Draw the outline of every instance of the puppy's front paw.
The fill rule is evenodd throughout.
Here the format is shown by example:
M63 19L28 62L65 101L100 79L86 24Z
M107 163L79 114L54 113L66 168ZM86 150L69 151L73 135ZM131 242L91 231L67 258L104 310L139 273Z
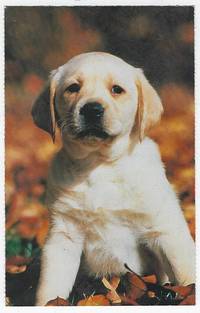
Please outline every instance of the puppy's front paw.
M47 302L61 302L58 300L62 299L61 300L65 301L66 298L67 300L66 294L58 292L55 292L57 291L52 289L54 288L48 288L48 287L44 289L40 287L37 292L36 298L36 302L35 305L38 306L44 306L48 304L49 305L68 305L66 304L50 304Z

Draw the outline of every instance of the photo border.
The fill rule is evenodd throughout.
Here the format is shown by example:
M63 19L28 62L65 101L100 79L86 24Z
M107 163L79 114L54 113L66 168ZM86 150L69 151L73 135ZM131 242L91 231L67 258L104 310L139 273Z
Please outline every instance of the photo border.
M0 82L1 86L0 91L1 100L0 111L0 141L1 149L0 160L1 194L0 192L2 208L0 214L1 215L0 222L1 239L0 252L1 265L0 268L0 308L1 312L13 312L17 313L30 312L59 312L111 312L134 312L134 310L138 312L161 312L184 312L191 313L200 311L200 270L200 253L199 249L200 237L199 231L200 219L200 141L200 86L199 88L200 79L200 4L198 0L194 1L179 0L179 1L172 0L160 1L157 0L153 1L142 0L138 1L116 0L111 1L109 0L100 1L96 0L53 0L48 1L42 0L3 0L0 6L0 55L3 56L0 60L1 77ZM5 196L4 198L5 190L5 91L4 83L5 75L5 28L4 24L5 18L5 7L8 6L79 6L119 6L117 5L128 6L128 5L135 6L194 6L195 10L194 22L195 32L195 112L195 184L195 195L196 233L196 305L184 306L147 306L135 306L135 310L133 306L102 306L98 307L94 306L80 307L59 307L59 309L54 307L43 307L5 306L5 208Z

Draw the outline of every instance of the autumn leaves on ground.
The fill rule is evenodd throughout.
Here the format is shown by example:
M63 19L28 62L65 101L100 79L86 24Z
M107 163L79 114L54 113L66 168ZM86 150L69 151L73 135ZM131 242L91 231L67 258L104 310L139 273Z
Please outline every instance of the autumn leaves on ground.
M136 59L139 65L150 73L154 70L153 63L165 65L165 70L154 72L154 82L158 81L158 72L162 79L158 91L162 99L165 111L160 124L150 131L150 135L159 144L163 161L164 161L168 178L173 185L180 199L182 208L193 238L195 237L194 178L194 100L188 75L193 71L187 67L192 61L191 52L193 48L193 25L188 13L180 8L173 9L169 14L161 9L129 9L125 12L116 8L98 13L98 8L94 11L57 8L45 10L38 8L28 9L24 8L19 10L12 8L6 19L7 26L6 45L6 179L5 185L6 193L6 301L7 305L34 305L36 288L40 269L40 254L48 229L48 212L45 206L45 191L48 166L53 155L60 148L59 138L54 146L49 136L34 126L30 114L31 104L41 90L45 83L46 73L67 61L71 56L87 51L97 50L116 51L122 55L127 52L127 59L132 59L133 65ZM83 274L78 275L75 285L69 299L53 299L46 305L145 305L194 304L194 285L184 287L171 285L159 286L153 272L151 276L139 277L134 273L134 268L129 268L127 263L127 274L122 277L112 277L96 280ZM154 51L151 57L155 54L159 60L145 62L150 51ZM135 48L126 49L132 44L142 48L137 55ZM91 23L91 29L80 22L81 17L83 22ZM174 66L169 65L169 58L174 61ZM120 40L123 25L125 30ZM179 19L173 17L177 12ZM109 23L107 29L102 27ZM160 25L162 34L160 37ZM121 39L121 45L117 44ZM94 13L96 17L92 19Z

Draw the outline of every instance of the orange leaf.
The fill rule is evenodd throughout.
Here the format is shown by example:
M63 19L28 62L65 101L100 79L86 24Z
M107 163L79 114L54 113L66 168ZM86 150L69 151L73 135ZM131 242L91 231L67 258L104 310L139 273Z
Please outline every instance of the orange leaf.
M18 193L14 194L12 198L10 207L9 208L7 216L6 229L8 229L15 223L19 220L23 206L24 206L26 199L26 194L23 192L19 191Z
M122 301L123 304L130 305L138 305L138 303L133 299L124 295L120 295L120 297Z
M31 239L36 235L37 229L37 224L33 223L30 222L30 224L27 220L27 222L20 222L17 227L18 233L19 233L21 237L29 239Z
M191 284L187 286L165 286L165 288L172 290L176 292L182 297L184 298L193 293L194 293L195 289L195 284Z
M21 265L25 265L29 264L32 260L32 258L27 258L22 256L16 255L18 256L12 256L6 259L6 265L17 265L17 266Z
M42 86L44 82L43 81L40 77L36 75L31 73L32 74L27 74L24 78L24 82L23 80L24 85L24 89L28 90L26 91L32 94L36 94L40 91Z
M79 301L77 305L80 306L106 306L110 305L110 303L108 299L103 295L94 295L96 296L91 296L85 299Z
M113 276L110 282L110 283L114 289L118 289L117 288L120 282L120 278L116 276Z
M148 290L147 295L149 298L154 298L156 295L154 291L149 291Z
M195 305L195 295L193 294L188 296L182 301L181 301L179 305Z
M43 246L43 245L45 241L45 239L47 235L49 227L49 221L47 219L43 219L45 220L42 220L36 235L37 244L38 243L40 247Z
M107 282L109 281L104 277L102 280L103 283L105 287L109 289L110 290L107 294L106 297L113 303L118 304L116 303L121 303L121 299L117 292L116 293L116 288L118 287L120 280L120 278L116 276L114 276L111 280L111 282Z
M26 271L27 266L25 265L20 265L22 266L8 264L7 266L6 264L6 272L10 273L15 274L21 273Z
M147 289L147 287L144 281L140 276L135 273L127 273L128 278L129 282L137 288L141 290L142 290L146 291Z
M34 196L38 198L44 193L45 189L45 187L41 184L35 184L31 186L31 194Z
M108 292L106 296L106 298L110 300L113 304L119 304L121 303L121 299L119 295L118 295L116 291L111 290L111 291Z
M128 272L127 274L128 280L130 284L130 287L127 293L127 297L134 301L144 295L147 290L147 287L145 283L142 278L134 273L130 273Z
M58 297L54 299L47 302L48 303L44 306L68 306L69 304L70 303L66 300L62 298Z
M150 275L148 276L143 276L142 278L144 282L153 283L154 285L157 281L157 280L155 275Z

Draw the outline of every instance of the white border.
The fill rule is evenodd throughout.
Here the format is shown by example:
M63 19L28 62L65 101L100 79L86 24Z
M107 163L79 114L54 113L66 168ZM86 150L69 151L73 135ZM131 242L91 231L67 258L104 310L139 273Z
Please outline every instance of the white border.
M0 271L0 292L1 290L0 299L0 306L3 299L4 302L5 281L4 276L5 278L5 240L4 242L5 234L5 216L4 211L5 213L4 182L5 169L4 156L4 130L5 124L4 126L5 107L4 102L5 104L4 91L4 13L1 7L0 9L0 29L2 30L0 34L0 57L1 55L0 62L0 100L1 98L0 107L0 147L1 151L0 156L0 180L1 178L0 185L0 199L1 203L0 208L1 208L0 215L0 228L1 234L0 238L3 240L1 240L0 249L0 257L1 262Z
M26 312L59 312L86 312L123 312L153 312L180 312L191 313L200 311L200 292L199 288L200 284L200 260L199 245L200 239L199 226L196 230L197 254L197 279L196 283L197 287L196 295L197 297L195 306L135 306L137 307L129 306L92 307L18 307L5 307L4 302L5 287L4 274L4 266L5 262L4 251L5 246L4 243L5 219L4 214L4 104L4 56L4 26L4 10L5 6L89 6L99 6L120 5L124 6L128 5L137 6L190 6L195 5L195 53L196 59L195 65L196 69L195 74L196 89L195 87L196 117L196 135L195 139L196 149L196 216L197 218L196 225L198 225L200 221L200 215L199 211L200 207L200 127L200 94L199 90L200 76L200 22L200 6L197 0L190 1L186 0L153 0L128 1L126 0L90 0L53 0L46 1L44 0L1 0L0 9L0 66L1 70L0 81L1 85L0 92L0 100L1 98L0 110L0 139L1 150L0 157L0 174L1 181L0 185L1 208L0 228L2 241L0 247L0 254L2 262L0 268L0 308L1 312L21 313Z
M198 0L190 0L192 1L184 0L150 0L141 0L137 1L131 0L24 0L26 1L20 0L2 0L5 6L59 6L88 6L86 5L93 6L105 6L120 5L124 6L128 5L135 6L174 6L179 5L184 6L191 6L197 4Z

